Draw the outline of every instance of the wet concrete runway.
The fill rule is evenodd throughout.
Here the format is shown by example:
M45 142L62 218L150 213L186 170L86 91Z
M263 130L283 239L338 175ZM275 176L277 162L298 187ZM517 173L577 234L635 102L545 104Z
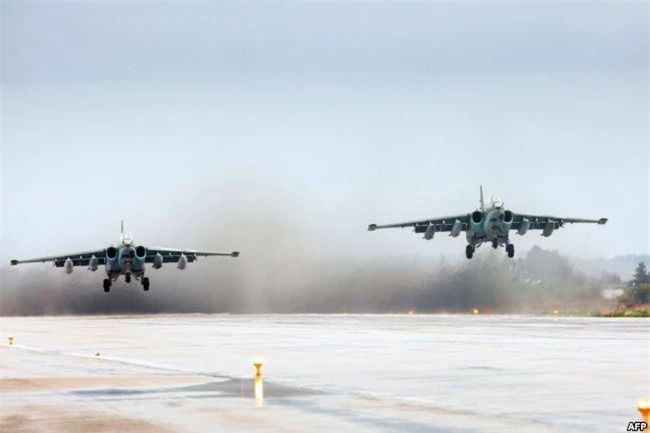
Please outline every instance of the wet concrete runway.
M650 322L646 319L561 318L520 316L476 316L300 315L294 316L162 315L144 316L0 318L0 431L5 432L160 432L554 432L625 432L629 420L639 420L635 401L650 394ZM264 358L263 376L264 400L254 399L252 358ZM14 336L14 345L8 346L8 336Z

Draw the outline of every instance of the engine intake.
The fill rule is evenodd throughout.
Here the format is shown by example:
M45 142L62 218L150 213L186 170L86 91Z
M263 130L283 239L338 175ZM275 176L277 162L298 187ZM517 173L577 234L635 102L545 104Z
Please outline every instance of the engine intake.
M116 270L120 269L120 265L119 252L117 248L111 246L106 249L106 260L107 268L112 270Z
M468 231L468 240L470 236L481 236L485 232L485 228L483 226L484 216L482 212L476 209L471 215L471 231Z
M514 217L513 212L509 210L505 210L503 215L503 219L500 224L500 230L502 234L507 234L509 231L511 226L514 219Z
M146 255L146 251L145 247L140 245L136 247L135 252L136 257L140 259L144 259Z
M107 259L112 260L116 259L118 254L118 252L116 248L112 246L106 249L106 255Z

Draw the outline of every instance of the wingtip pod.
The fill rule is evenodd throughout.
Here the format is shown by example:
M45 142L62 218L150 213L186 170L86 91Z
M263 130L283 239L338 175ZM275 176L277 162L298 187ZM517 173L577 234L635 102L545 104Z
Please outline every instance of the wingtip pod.
M375 231L377 228L377 224L370 224L368 227L368 231Z
M239 253L240 254L238 251L234 251L231 253L231 257L239 257Z
M606 218L601 218L598 220L598 224L601 225L605 225L607 223L608 219Z
M11 265L14 266L20 263L19 262L19 261L15 259L12 259L10 262Z

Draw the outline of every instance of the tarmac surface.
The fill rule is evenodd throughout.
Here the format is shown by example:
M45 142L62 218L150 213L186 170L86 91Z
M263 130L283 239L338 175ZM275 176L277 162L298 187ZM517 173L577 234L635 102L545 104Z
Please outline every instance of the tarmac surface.
M624 432L629 422L640 419L635 407L639 398L650 396L650 322L646 319L621 319L513 316L401 315L153 315L141 316L0 317L0 432L438 432ZM262 380L257 379L257 399L252 361L263 359Z

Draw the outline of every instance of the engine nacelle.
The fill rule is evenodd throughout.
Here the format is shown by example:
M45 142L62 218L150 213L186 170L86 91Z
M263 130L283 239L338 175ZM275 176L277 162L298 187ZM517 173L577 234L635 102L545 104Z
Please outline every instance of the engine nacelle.
M550 237L552 234L554 230L555 226L555 222L551 220L548 220L545 225L543 231L542 236L546 237Z
M74 269L74 265L73 261L69 258L65 261L64 265L64 269L65 273L70 274L72 273Z
M459 235L462 230L462 222L458 220L456 220L453 225L450 232L450 236L455 237L456 237Z
M514 215L511 210L506 210L505 212L504 210L503 220L500 224L500 231L503 233L507 233L510 229L511 226L514 219Z
M434 236L434 235L437 230L437 229L436 225L432 224L428 225L430 226L427 226L424 236L424 239L429 240L431 240Z
M132 256L132 266L134 270L140 270L144 268L147 250L144 246L140 245L131 250Z
M177 268L182 270L185 269L185 268L187 264L187 257L183 254L181 254L177 264Z
M519 228L517 232L519 236L520 235L525 235L529 229L530 225L530 221L528 219L524 218L521 223Z
M157 253L154 258L153 264L153 268L158 269L160 269L163 265L164 259L163 261L163 256L159 253Z
M473 232L478 234L479 235L483 233L484 233L484 229L483 224L484 217L483 213L477 210L478 211L474 211L471 215L471 223L473 230L472 229Z
M98 260L96 256L94 255L93 254L89 261L88 269L94 272L95 271L98 269Z
M115 270L120 269L120 261L118 256L118 252L117 248L111 246L106 249L106 264L108 269L110 269Z

